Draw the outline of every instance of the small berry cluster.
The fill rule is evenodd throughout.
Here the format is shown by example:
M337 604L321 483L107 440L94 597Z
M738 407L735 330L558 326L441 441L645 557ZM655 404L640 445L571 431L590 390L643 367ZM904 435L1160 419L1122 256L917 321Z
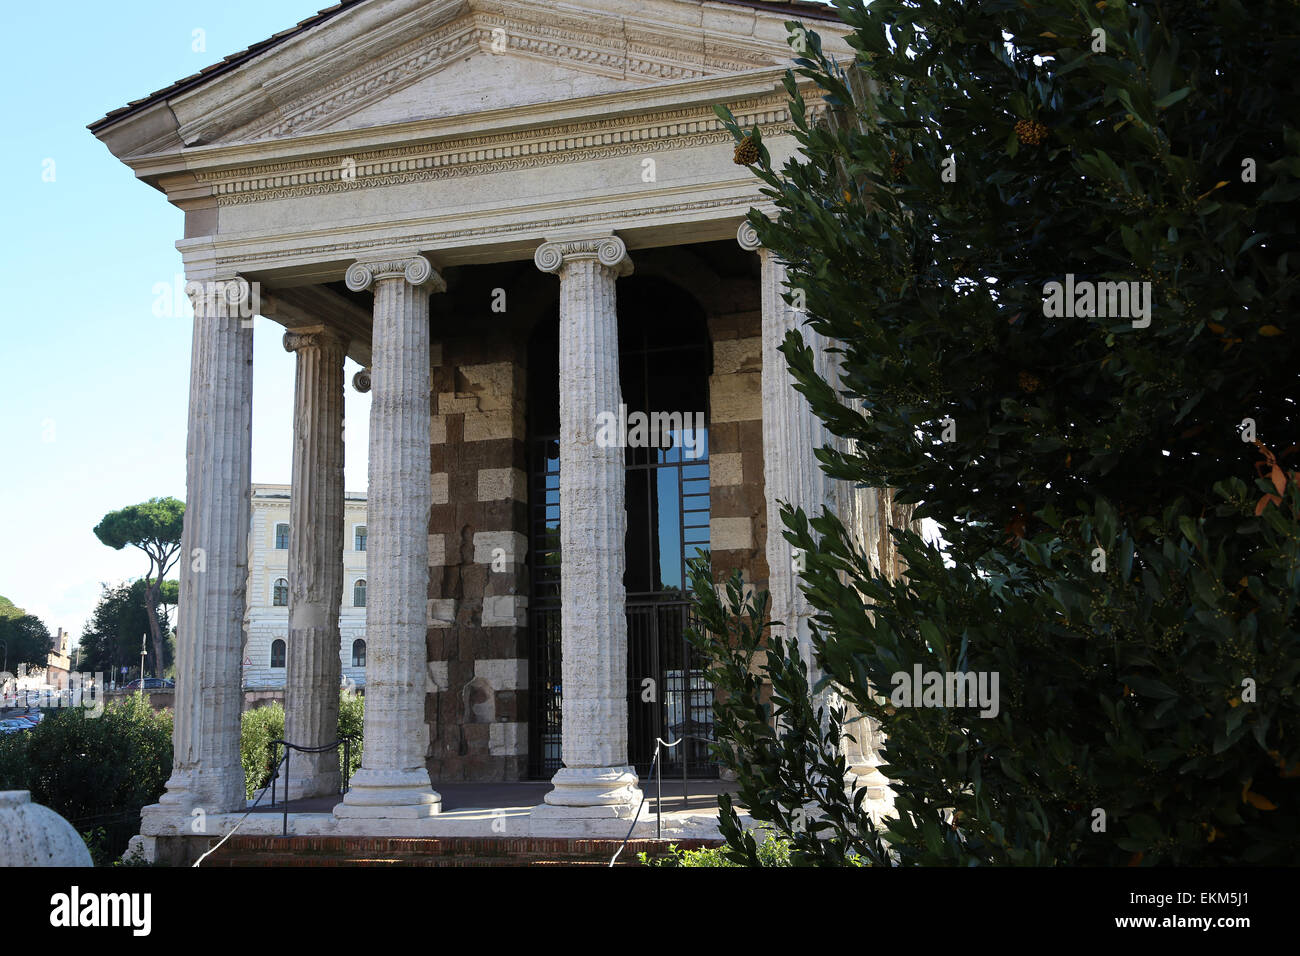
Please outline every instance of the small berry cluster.
M1036 146L1044 141L1049 131L1047 127L1042 124L1032 120L1019 120L1015 125L1015 132L1021 144L1025 145Z
M890 151L891 169L891 175L894 182L903 179L905 168L908 164L899 153L893 150Z
M733 162L738 165L752 165L760 160L760 152L758 147L751 136L747 135L736 145L733 157Z

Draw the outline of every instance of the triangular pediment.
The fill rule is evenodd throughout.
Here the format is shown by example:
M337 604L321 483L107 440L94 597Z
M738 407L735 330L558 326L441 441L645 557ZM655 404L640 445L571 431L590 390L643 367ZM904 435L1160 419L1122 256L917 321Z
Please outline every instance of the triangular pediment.
M751 8L687 0L569 0L560 4L533 0L372 0L363 2L239 68L172 99L182 141L189 145L267 141L316 133L360 129L553 102L787 64L791 55L781 17Z

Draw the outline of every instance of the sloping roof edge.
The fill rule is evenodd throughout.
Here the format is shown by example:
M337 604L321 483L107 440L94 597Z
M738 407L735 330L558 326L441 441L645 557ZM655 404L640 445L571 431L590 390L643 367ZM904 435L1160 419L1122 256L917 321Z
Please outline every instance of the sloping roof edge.
M171 96L187 91L236 68L272 48L321 24L367 0L341 0L337 4L319 11L313 16L241 51L227 56L222 60L154 92L111 111L101 118L86 127L94 134L123 119ZM701 2L713 2L746 7L771 13L782 13L797 17L805 16L828 21L840 19L833 7L808 0L788 0L779 3L762 0L701 0Z

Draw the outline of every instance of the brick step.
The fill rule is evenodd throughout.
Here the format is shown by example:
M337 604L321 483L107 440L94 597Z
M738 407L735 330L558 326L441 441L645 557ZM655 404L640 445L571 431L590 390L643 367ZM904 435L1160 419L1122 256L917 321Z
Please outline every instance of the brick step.
M204 865L227 867L363 866L372 867L411 866L461 867L466 866L606 866L622 841L603 839L522 838L491 838L296 837L234 836L204 861ZM670 841L631 840L619 856L618 865L637 865L637 854L644 851L656 857L667 852ZM683 849L722 845L720 841L690 840L674 842Z

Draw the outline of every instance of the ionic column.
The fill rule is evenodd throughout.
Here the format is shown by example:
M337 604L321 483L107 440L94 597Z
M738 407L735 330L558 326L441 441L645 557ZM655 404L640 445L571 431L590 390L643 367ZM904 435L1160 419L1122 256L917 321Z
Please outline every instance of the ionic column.
M247 541L250 521L251 466L252 328L240 304L248 301L249 285L241 279L188 284L194 309L187 438L186 510L183 524L178 615L172 773L158 805L145 808L142 832L184 832L203 832L205 815L240 810L246 805L244 774L240 759L241 659L248 565Z
M628 764L627 727L627 641L624 586L626 517L624 451L620 444L604 448L596 439L598 414L618 411L621 400L615 280L633 269L623 241L615 236L595 239L543 243L534 254L537 268L560 277L560 485L562 676L562 767L553 778L554 789L545 796L545 806L534 810L534 817L627 817L641 800L637 775Z
M297 354L289 547L289 620L285 701L285 740L307 747L320 747L336 741L341 673L339 618L343 586L344 483L343 408L344 341L324 326L311 330L285 332L284 349ZM336 795L342 785L337 751L313 754L295 752L290 756L288 785L290 798Z
M826 351L826 338L804 323L804 314L787 303L783 296L789 292L786 264L761 244L750 222L740 225L737 238L742 248L757 252L761 259L763 452L767 526L766 550L773 621L784 625L786 635L796 636L813 684L820 676L811 651L811 621L816 613L800 588L793 549L782 535L781 503L803 509L810 519L824 510L834 512L857 541L875 556L878 539L867 537L868 529L878 529L888 542L889 512L880 513L879 505L891 496L887 490L857 489L824 474L814 453L817 447L842 444L814 414L806 398L795 389L780 347L788 332L795 329L814 353L816 371L837 389L840 381L839 356ZM885 798L887 782L877 769L879 740L874 725L831 688L813 700L816 707L844 706L846 714L841 748L847 763L846 785L868 788L871 800Z
M819 333L802 325L803 314L784 301L783 295L788 292L785 263L761 245L753 227L747 221L739 227L737 239L742 248L758 253L761 261L762 333L762 423L767 531L766 546L772 619L785 627L786 634L798 637L800 649L811 668L809 622L814 612L799 587L792 546L782 536L785 526L780 517L781 503L787 503L812 517L832 504L832 485L820 468L813 449L824 445L829 437L821 421L813 413L805 397L795 390L780 346L789 331L796 331L819 356L824 355L825 341Z
M357 262L346 271L346 283L351 290L374 289L371 382L372 403L369 437L367 641L366 698L363 763L335 814L340 817L427 817L440 811L441 797L432 787L426 764L429 735L425 719L428 564L428 529L432 504L430 441L431 399L429 293L445 291L445 285L426 258L418 256L375 262Z

